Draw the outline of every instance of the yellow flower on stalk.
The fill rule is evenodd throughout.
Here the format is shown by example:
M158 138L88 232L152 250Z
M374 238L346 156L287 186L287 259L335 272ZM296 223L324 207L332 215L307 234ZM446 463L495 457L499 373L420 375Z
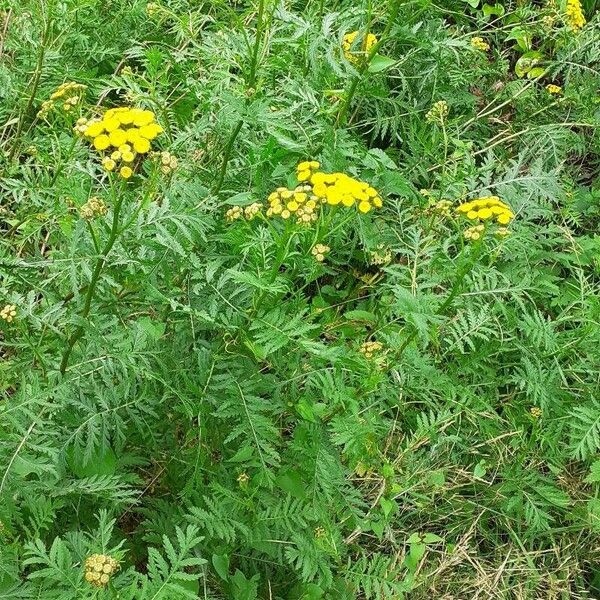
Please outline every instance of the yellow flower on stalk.
M482 236L487 223L496 223L503 226L507 225L513 220L515 216L510 207L496 196L486 196L462 203L456 208L456 212L471 221L475 222L476 225L466 230L464 234L466 239L477 240ZM507 235L508 231L504 226L497 230L500 236Z
M109 556L101 554L93 554L85 560L85 570L84 577L87 582L96 587L103 587L107 585L111 577L119 568L119 564L117 560Z
M102 157L103 167L108 171L116 170L120 166L118 171L123 178L128 179L133 175L133 169L131 165L138 154L142 155L150 152L152 140L156 138L163 130L161 126L155 122L155 114L151 111L137 108L119 107L106 110L100 119L80 119L75 128L76 132L90 139L94 148L100 152L107 151L106 155Z
M562 87L554 84L548 84L546 87L547 92L551 94L555 94L558 95L562 93Z
M581 6L580 0L566 0L565 19L568 26L575 32L580 30L587 23Z
M120 174L124 179L128 179L132 176L133 172L131 168L127 166L122 166L124 167L121 167L119 172Z
M476 49L481 51L486 52L490 49L490 46L482 37L476 36L472 38L471 37L470 43L472 47Z
M1 319L9 323L13 321L16 316L17 311L16 310L16 305L12 304L6 304L0 311L0 319Z
M356 65L363 61L368 55L375 44L377 44L377 38L374 34L369 33L355 44L356 39L359 34L358 30L344 35L342 43L342 47L345 58L351 63Z

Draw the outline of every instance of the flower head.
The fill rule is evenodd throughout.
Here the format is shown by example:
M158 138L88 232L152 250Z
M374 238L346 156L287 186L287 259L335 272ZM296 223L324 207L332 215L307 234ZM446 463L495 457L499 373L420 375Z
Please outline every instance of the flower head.
M323 262L325 259L325 255L330 251L330 247L326 245L318 243L311 249L311 253L317 262Z
M580 0L567 0L565 12L565 20L570 29L575 32L580 30L587 23L581 6Z
M109 556L101 554L93 554L85 560L85 572L84 574L85 580L95 587L103 587L107 585L112 574L116 572L119 568L119 564L117 560Z
M133 168L127 163L133 163L136 157L150 152L152 142L164 129L156 122L153 111L136 108L121 107L109 109L105 112L101 119L79 119L75 127L75 131L89 139L96 150L107 153L102 160L103 167L108 171L115 170L119 162L126 163L119 168L120 175L126 180L133 175Z
M371 359L375 355L379 353L383 350L383 343L376 341L367 341L360 346L359 350L367 359Z
M549 84L545 86L548 93L558 95L562 93L562 87L554 84Z
M16 305L12 304L6 304L0 311L0 319L4 320L9 323L13 321L16 316L17 311L16 310Z
M443 123L448 115L449 113L449 108L447 102L444 100L440 100L435 102L431 108L426 114L426 120L431 123Z
M342 43L342 47L345 58L354 65L361 63L368 55L375 44L377 44L377 38L374 34L370 33L363 37L356 40L359 34L358 30L344 35Z
M502 230L513 220L515 216L510 207L496 196L489 196L478 198L461 204L456 208L457 213L474 222L475 226L466 230L464 235L466 239L475 240L479 239L488 223L495 223L502 226L498 231ZM501 233L500 236L507 234Z
M65 112L69 112L83 100L84 92L88 86L74 82L65 82L58 87L51 95L49 100L44 101L37 115L38 117L43 119L58 106Z
M490 46L482 37L476 36L472 38L471 37L470 43L472 47L476 49L481 51L486 52L490 49Z
M80 217L85 220L90 220L96 217L100 216L104 216L107 212L107 206L101 198L94 196L81 206L79 210Z

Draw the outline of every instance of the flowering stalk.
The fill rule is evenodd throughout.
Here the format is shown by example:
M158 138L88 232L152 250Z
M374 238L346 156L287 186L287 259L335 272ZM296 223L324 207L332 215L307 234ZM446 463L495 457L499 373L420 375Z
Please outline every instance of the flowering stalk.
M402 0L390 0L390 6L388 19L384 30L378 41L374 44L358 68L358 73L353 79L345 95L343 103L338 112L336 119L336 127L344 126L346 120L348 111L351 104L359 83L363 75L367 70L372 60L387 37L398 15Z
M119 194L114 204L113 217L109 237L101 253L96 262L88 288L81 317L84 321L88 318L98 282L108 255L112 249L119 233L119 221L121 208L124 194ZM60 366L60 373L64 374L67 368L69 359L74 346L84 333L84 328L81 324L71 335L68 339L67 344Z
M247 98L245 104L249 104L256 81L258 70L258 58L264 29L266 0L259 0L257 16L257 26L255 39L251 54L250 68L246 83ZM226 174L229 161L237 138L243 126L244 121L243 116L238 122L232 132L224 149L222 162L213 191L214 195L218 194L222 186Z

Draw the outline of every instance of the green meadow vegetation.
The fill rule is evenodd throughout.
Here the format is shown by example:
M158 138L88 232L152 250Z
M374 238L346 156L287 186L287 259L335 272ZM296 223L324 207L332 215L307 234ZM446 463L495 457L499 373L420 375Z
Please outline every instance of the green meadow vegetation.
M589 600L600 598L600 5L591 0L0 0L0 597L9 599L234 600Z

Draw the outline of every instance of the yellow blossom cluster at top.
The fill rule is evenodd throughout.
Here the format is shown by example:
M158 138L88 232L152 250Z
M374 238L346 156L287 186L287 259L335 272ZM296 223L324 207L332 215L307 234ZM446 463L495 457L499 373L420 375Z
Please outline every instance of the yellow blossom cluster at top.
M315 161L306 161L299 164L297 168L297 177L300 182L307 182L312 188L312 194L323 203L335 206L340 204L346 207L351 207L356 204L360 212L367 213L374 208L381 208L382 200L377 190L368 184L340 172L330 173L319 171L320 164Z
M360 40L360 45L356 43L356 50L353 46L359 33L358 31L354 31L343 36L342 47L346 59L353 64L358 64L364 60L378 40L374 34L370 33Z
M156 122L153 111L136 108L121 107L107 110L101 119L79 119L75 127L75 131L89 139L96 150L107 153L102 156L102 164L105 170L114 171L120 163L119 174L127 180L133 173L133 163L137 156L147 154L151 149L151 143L164 129Z
M111 575L119 569L118 561L109 556L101 554L94 554L87 558L85 562L85 580L95 587L104 587L109 581Z
M74 82L65 82L58 87L51 95L49 100L44 101L37 115L40 118L45 118L55 107L60 102L62 102L62 109L66 112L70 111L82 101L84 91L88 86Z
M375 208L380 208L383 203L378 191L367 183L353 178L343 173L327 173L320 171L320 163L316 161L303 161L297 165L297 177L299 184L294 188L279 187L267 197L267 204L266 217L279 217L286 220L294 216L298 224L309 225L317 219L321 205L342 205L346 207L351 207L356 204L360 212L366 213ZM236 206L227 210L225 217L227 221L231 222L243 217L252 218L259 212L255 209L249 217L247 209Z
M472 38L471 37L470 43L472 47L476 49L481 51L486 52L490 49L490 46L482 37L476 36Z
M294 213L298 223L308 225L317 219L318 202L318 198L311 193L312 189L310 185L300 185L292 190L284 187L279 188L270 194L267 200L269 205L266 214L268 218L277 215L284 219L289 219Z
M565 19L569 27L574 31L578 31L587 23L581 6L580 0L566 0Z
M496 196L487 196L460 204L457 208L457 212L465 216L472 221L495 221L501 225L507 225L514 219L514 215L509 206Z
M17 311L16 310L16 306L12 304L6 304L0 311L0 319L7 321L9 323L13 321L16 316Z

